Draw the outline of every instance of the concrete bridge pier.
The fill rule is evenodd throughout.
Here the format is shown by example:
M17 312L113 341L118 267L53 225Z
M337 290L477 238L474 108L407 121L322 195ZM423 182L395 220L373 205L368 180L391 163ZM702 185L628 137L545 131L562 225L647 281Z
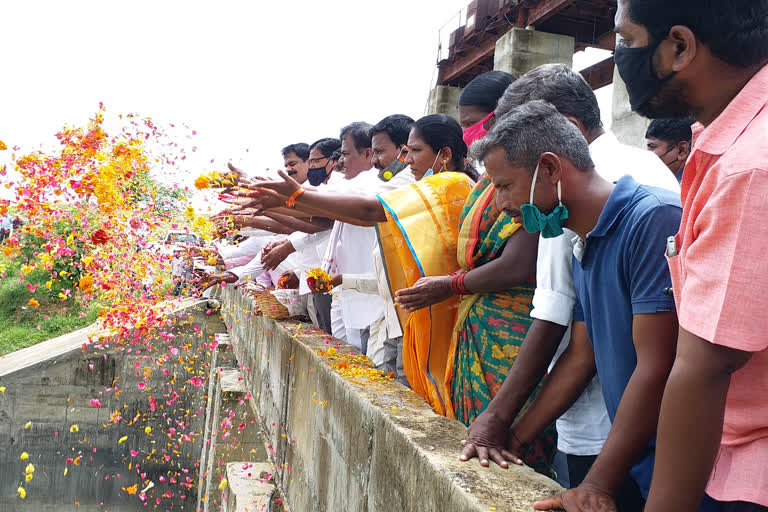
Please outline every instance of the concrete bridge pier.
M513 28L496 41L495 50L493 55L494 63L494 70L505 71L520 76L543 64L552 63L562 63L572 67L575 44L575 39L570 36L543 32L532 29ZM462 88L443 85L437 85L430 93L428 108L428 113L443 113L458 119L457 107Z

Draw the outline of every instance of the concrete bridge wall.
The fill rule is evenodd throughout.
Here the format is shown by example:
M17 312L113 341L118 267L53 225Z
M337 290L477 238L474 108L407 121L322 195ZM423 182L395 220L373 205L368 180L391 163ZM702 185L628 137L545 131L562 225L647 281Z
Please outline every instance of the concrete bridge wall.
M396 382L362 384L343 377L317 353L339 344L327 335L294 321L275 321L253 314L255 303L235 289L226 288L223 295L222 316L229 329L233 353L238 360L248 391L270 445L273 460L277 467L277 482L284 492L292 510L319 512L345 510L360 512L389 511L510 511L531 510L533 501L561 490L556 483L526 468L481 468L477 462L463 463L458 461L459 441L465 436L465 427L458 422L435 415L422 399ZM338 350L344 354L355 351L343 343Z

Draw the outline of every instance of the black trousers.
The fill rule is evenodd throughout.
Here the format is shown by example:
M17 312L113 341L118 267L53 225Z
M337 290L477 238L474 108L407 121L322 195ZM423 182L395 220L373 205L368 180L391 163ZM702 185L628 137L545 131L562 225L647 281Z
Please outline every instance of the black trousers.
M332 333L331 322L331 304L332 298L330 294L325 294L318 293L314 294L311 294L310 300L313 301L319 328L330 334Z
M639 487L632 477L628 477L615 497L616 504L619 512L642 512L645 504L645 501ZM577 487L584 479L595 460L598 456L585 456L567 455L569 478L571 488Z

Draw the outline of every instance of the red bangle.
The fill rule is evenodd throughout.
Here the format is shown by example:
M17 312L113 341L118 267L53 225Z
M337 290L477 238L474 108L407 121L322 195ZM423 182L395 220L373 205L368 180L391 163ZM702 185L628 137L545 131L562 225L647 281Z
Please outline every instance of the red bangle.
M459 273L454 273L451 282L451 290L454 295L459 295L460 293L457 285L459 277Z
M301 196L305 191L302 187L299 187L285 202L286 205L291 208L295 206L297 198Z
M464 284L464 280L467 273L464 273L460 274L459 279L457 283L459 291L460 291L461 295L469 295Z
M467 272L461 271L456 273L455 273L453 278L451 282L451 289L455 295L470 295L472 294L465 286L464 282Z

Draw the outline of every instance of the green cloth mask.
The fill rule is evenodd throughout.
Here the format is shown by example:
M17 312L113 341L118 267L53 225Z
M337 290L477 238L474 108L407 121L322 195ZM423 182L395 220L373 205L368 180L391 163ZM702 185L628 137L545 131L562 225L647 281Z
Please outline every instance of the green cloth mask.
M405 169L407 165L401 157L403 149L401 149L394 161L387 166L379 172L378 177L383 181L389 181L400 172Z
M564 222L568 217L568 209L562 204L561 197L561 183L558 181L557 188L559 205L550 213L545 215L538 207L533 204L534 190L539 168L538 163L533 176L530 192L530 198L529 203L521 205L521 211L524 229L530 233L541 232L542 238L554 238L563 234L563 226Z

